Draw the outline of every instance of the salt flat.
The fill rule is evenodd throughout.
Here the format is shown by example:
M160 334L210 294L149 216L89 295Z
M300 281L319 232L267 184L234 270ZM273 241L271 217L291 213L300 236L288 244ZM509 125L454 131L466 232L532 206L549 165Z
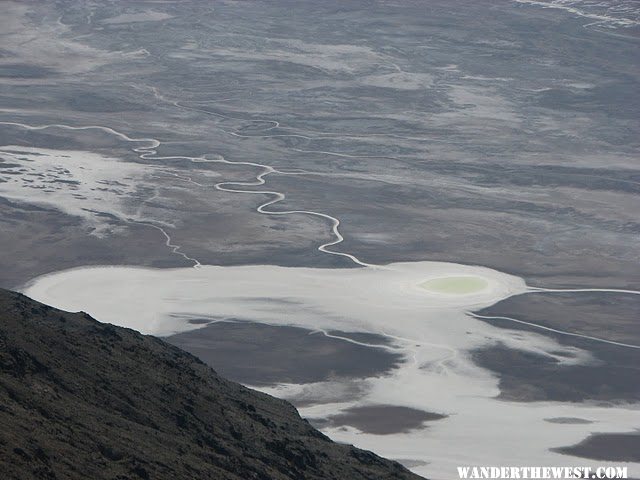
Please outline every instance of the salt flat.
M295 326L326 333L333 330L379 334L392 342L384 347L403 355L405 361L390 373L356 380L364 393L356 400L342 396L341 389L352 380L333 379L322 382L261 387L262 391L294 400L305 395L318 401L300 409L304 417L323 419L367 405L390 405L447 415L424 428L383 435L367 433L350 426L327 426L323 430L335 439L367 448L389 457L411 461L415 471L435 478L446 478L457 464L541 465L573 465L576 460L548 449L578 443L594 429L592 423L549 423L548 418L577 417L596 423L599 432L623 432L628 428L629 416L637 414L638 404L609 408L592 404L566 404L558 402L521 403L497 400L498 378L473 363L468 353L475 348L497 344L548 358L559 366L588 365L594 358L585 350L564 346L547 337L534 333L497 328L469 316L467 312L528 291L523 279L487 268L439 262L410 262L365 268L331 269L280 267L269 265L156 269L121 267L99 267L68 270L37 278L23 290L28 296L66 310L84 310L100 320L161 336L202 328L206 323L188 321L213 315L218 319L239 319L273 325ZM445 290L425 289L423 284L434 281ZM492 442L485 441L487 432L492 432Z

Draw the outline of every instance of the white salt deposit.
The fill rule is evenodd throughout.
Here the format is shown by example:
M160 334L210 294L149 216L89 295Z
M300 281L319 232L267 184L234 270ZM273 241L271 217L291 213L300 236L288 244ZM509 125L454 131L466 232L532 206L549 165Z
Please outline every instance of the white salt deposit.
M324 429L333 439L354 444L388 457L416 461L412 470L434 479L452 479L457 465L608 465L549 452L550 448L576 444L596 428L598 432L628 432L630 417L638 414L638 405L610 408L594 405L547 402L519 403L496 400L498 381L491 373L475 366L469 359L469 350L498 343L551 358L565 365L591 362L589 353L562 345L539 334L496 328L465 313L528 290L522 279L483 267L434 262L414 262L367 268L343 269L286 268L266 265L167 269L104 267L73 269L38 278L24 289L24 293L42 302L70 311L85 310L99 320L162 336L203 326L190 324L186 319L210 316L247 320L275 325L292 325L320 331L333 330L376 333L388 337L406 357L406 363L388 375L356 381L366 389L357 401L342 399L349 382L333 381L307 385L283 385L262 390L283 397L325 398L332 402L300 409L303 416L323 418L355 405L388 404L405 406L450 415L445 419L431 422L428 429L382 436L363 433L352 427ZM455 293L423 288L426 281L444 278L471 279L484 287ZM580 417L596 424L561 424L544 421L551 417ZM630 464L630 473L640 471L637 464Z

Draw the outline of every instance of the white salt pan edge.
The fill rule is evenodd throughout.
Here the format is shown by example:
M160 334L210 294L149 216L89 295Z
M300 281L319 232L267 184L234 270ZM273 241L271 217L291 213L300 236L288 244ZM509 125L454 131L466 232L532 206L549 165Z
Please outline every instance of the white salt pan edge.
M176 320L175 314L241 318L286 325L297 325L309 328L338 328L351 331L387 332L412 337L416 335L415 324L425 325L425 310L429 318L441 310L461 312L490 305L506 297L526 291L526 286L521 279L486 268L438 262L394 263L383 267L360 269L325 269L280 267L267 265L230 267L204 266L200 268L154 269L130 267L92 267L71 269L36 278L24 289L24 293L42 302L70 311L84 310L104 322L135 329L143 333L161 336L203 327ZM463 275L480 277L488 283L484 289L470 294L444 294L423 288L421 284L431 279ZM327 317L318 325L318 319L309 315L310 306L313 310L322 310ZM304 305L304 310L291 304ZM290 305L283 309L282 301Z
M247 320L275 325L292 325L310 329L376 333L392 339L395 348L406 356L407 362L387 376L357 381L368 389L358 401L341 401L339 391L349 387L342 382L326 382L310 385L286 385L261 390L283 397L303 394L315 398L329 398L336 389L334 402L301 409L302 416L322 418L354 405L377 404L401 405L450 415L446 419L431 423L428 429L408 433L380 436L365 434L353 428L323 430L334 439L366 448L386 457L429 462L412 470L434 479L454 478L458 465L584 465L599 466L608 464L554 454L548 449L577 443L591 432L629 432L639 405L607 408L584 404L568 404L551 402L519 403L494 400L499 391L497 378L470 362L467 351L499 342L509 347L547 356L565 365L591 362L590 354L537 334L499 329L471 317L465 313L527 290L523 279L482 267L436 262L413 262L361 269L321 269L266 266L203 266L197 269L153 269L122 267L93 267L68 270L37 278L24 288L24 293L37 300L70 311L84 310L99 320L160 336L203 327L187 323L189 318L210 317ZM441 294L426 290L419 285L433 278L468 275L483 278L488 285L480 291L464 295ZM560 416L585 418L597 423L577 425L547 423L543 419ZM631 473L640 471L638 464L629 464Z

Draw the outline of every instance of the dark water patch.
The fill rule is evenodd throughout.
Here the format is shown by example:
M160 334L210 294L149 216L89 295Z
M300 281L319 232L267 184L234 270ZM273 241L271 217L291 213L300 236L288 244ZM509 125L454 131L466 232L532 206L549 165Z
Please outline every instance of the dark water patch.
M586 419L574 417L555 417L553 418L547 418L543 420L547 422L555 424L590 424L594 422Z
M636 379L640 377L640 350L552 332L502 319L478 319L499 328L531 332L552 337L560 344L588 351L595 358L591 365L563 365L547 357L535 356L501 346L485 348L474 352L474 357L480 365L491 370L500 376L501 397L521 401L551 400L566 401L636 401L640 396L640 386ZM598 292L576 293L539 293L514 296L480 311L481 315L509 317L564 331L631 344L640 344L640 337L637 325L637 314L640 309L640 296L630 294ZM571 350L567 350L565 357L571 357ZM553 352L556 356L563 348Z
M640 352L629 349L603 344L597 345L591 351L597 359L587 365L563 365L555 359L541 355L508 348L502 344L478 349L472 351L472 357L476 364L497 374L499 378L500 398L512 401L556 401L579 402L588 400L610 402L621 402L636 401L640 396L640 386L636 380L640 375ZM567 343L580 343L569 339Z
M372 405L370 406L352 407L339 414L322 419L315 419L309 421L319 428L351 426L363 432L378 435L383 435L408 432L413 430L426 428L425 422L441 420L448 415L439 414L402 406L386 405Z
M628 433L596 433L591 435L581 442L573 446L556 448L552 449L552 451L563 454L600 461L623 462L636 462L640 461L640 433L636 432Z
M212 322L212 320L210 319L189 319L188 322L190 324L197 325L208 324Z
M534 293L511 297L480 311L481 315L510 317L565 331L631 344L640 344L640 331L637 327L637 320L640 309L640 295L610 292L582 292L580 293Z
M398 366L403 359L402 355L378 348L359 345L340 339L330 338L320 334L311 335L308 329L286 326L272 326L249 322L217 322L200 329L169 336L165 340L195 355L226 377L246 384L259 385L270 385L282 383L311 383L337 378L359 378L383 375ZM343 331L336 334L345 335Z

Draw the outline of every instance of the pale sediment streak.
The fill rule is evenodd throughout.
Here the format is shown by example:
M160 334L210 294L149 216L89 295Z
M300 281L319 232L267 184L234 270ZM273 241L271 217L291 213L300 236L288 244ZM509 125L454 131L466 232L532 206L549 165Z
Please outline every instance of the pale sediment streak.
M640 295L640 291L623 289L592 288L562 289L557 289L538 287L528 287L529 292L525 293L592 293L596 292L609 293L620 293L627 294Z
M615 10L615 6L611 5L606 10L598 12L590 12L586 9L596 5L590 5L585 2L576 1L548 0L543 1L539 0L513 0L517 3L532 5L548 9L559 9L594 21L582 26L585 27L600 25L618 27L631 27L638 26L640 23L636 18L631 18L620 15L609 15L608 13ZM618 11L613 13L622 13L621 5L618 5ZM606 4L599 3L598 7L606 6ZM637 15L637 7L634 7L636 15ZM628 10L627 13L633 13Z

